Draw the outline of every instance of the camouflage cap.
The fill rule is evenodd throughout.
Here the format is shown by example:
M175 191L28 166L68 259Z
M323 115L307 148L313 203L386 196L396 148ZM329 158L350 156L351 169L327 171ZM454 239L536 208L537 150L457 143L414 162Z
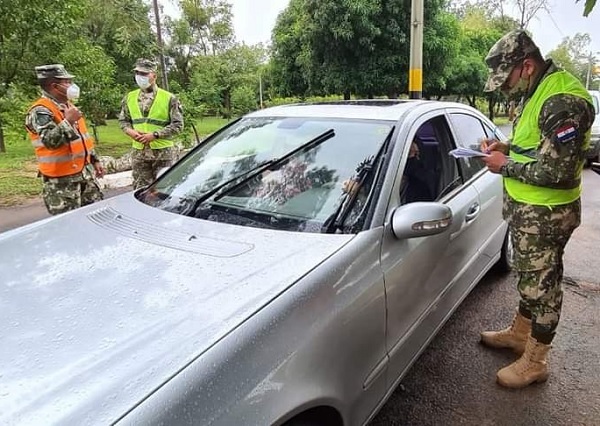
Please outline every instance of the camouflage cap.
M133 70L142 72L147 73L153 72L156 73L157 66L156 62L150 59L140 58L136 60L135 66Z
M514 66L526 58L528 54L539 51L539 49L525 30L515 30L508 33L498 40L490 50L485 59L489 69L489 76L483 91L489 92L493 91L502 86L507 79Z
M65 68L63 64L52 64L48 65L35 66L35 70L38 80L49 79L47 78L62 79L72 79L75 77L68 73Z

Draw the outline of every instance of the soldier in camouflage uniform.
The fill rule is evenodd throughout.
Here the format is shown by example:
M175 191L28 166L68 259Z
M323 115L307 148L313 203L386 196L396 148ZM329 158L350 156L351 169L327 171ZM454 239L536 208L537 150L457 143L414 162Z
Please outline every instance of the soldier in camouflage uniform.
M173 164L174 158L174 145L170 138L183 130L183 112L179 101L174 95L157 87L156 82L156 62L146 59L138 59L134 69L135 77L139 89L128 93L123 99L119 120L121 128L132 140L132 165L133 185L135 189L147 186L156 179L158 171Z
M578 80L570 74L560 69L550 60L544 61L538 48L524 30L509 32L493 46L485 60L491 73L484 89L490 91L499 89L508 95L523 95L522 105L514 122L509 145L496 140L483 141L482 148L490 153L484 160L490 171L502 174L505 186L504 217L508 223L514 251L514 266L518 274L518 289L521 299L511 326L503 330L483 332L481 338L483 343L491 347L511 348L521 356L517 361L499 371L497 375L498 383L506 387L519 388L548 378L547 355L559 321L562 302L563 252L571 234L580 225L581 209L581 174L589 141L594 112L589 94Z
M27 114L25 125L35 150L38 161L39 175L43 180L43 199L49 214L56 215L101 200L103 196L95 177L103 177L104 171L94 150L94 142L89 134L82 113L70 102L79 96L79 89L72 81L73 76L69 74L61 64L39 66L35 68L38 80L42 90L42 96L33 103Z

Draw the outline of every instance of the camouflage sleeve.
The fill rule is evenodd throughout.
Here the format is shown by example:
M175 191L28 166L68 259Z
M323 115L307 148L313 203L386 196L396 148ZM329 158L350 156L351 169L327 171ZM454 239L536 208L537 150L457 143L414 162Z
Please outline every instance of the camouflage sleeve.
M65 119L59 123L55 123L53 115L51 111L45 107L41 106L37 106L30 110L26 117L26 127L31 131L39 136L40 140L45 147L49 149L57 149L62 145L78 138L79 136L70 124Z
M169 105L170 123L162 129L158 131L160 138L168 138L174 136L182 131L184 126L182 106L176 96L172 95L170 101Z
M90 160L92 164L94 164L99 161L100 161L99 157L94 147L90 152Z
M122 99L121 106L121 110L119 114L118 119L120 127L123 131L133 128L131 118L127 104L127 95Z
M580 166L585 157L584 139L586 133L591 127L594 117L593 106L580 97L567 94L554 95L546 101L542 107L538 123L542 136L542 140L537 151L537 160L526 164L511 162L506 166L506 174L528 184L553 188L571 188L580 180Z

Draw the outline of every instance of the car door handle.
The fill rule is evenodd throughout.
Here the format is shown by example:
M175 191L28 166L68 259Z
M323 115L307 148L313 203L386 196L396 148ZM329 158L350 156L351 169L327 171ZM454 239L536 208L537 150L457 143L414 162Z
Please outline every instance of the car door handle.
M481 210L480 204L478 202L474 202L469 208L466 214L465 219L466 222L470 222L477 218L478 217Z

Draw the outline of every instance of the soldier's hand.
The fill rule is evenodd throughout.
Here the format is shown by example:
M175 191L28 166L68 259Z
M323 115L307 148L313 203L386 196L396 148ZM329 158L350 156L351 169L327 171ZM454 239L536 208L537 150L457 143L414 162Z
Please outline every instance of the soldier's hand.
M489 156L481 158L491 172L495 173L499 173L502 166L508 163L507 156L502 153L498 151L492 151Z
M126 130L126 134L132 138L136 140L140 139L139 138L142 134L136 130L131 128L130 128Z
M137 139L137 141L144 144L148 144L155 139L152 133L142 133Z
M495 139L481 139L480 142L480 150L485 153L490 153L494 151L498 151L506 155L508 154L509 150L509 146L506 144Z
M97 162L93 164L95 172L95 174L97 178L101 178L105 175L105 171L102 165L98 160Z
M69 103L69 104L65 105L64 110L63 112L66 120L72 125L76 123L82 116L82 114L80 110L73 105Z

